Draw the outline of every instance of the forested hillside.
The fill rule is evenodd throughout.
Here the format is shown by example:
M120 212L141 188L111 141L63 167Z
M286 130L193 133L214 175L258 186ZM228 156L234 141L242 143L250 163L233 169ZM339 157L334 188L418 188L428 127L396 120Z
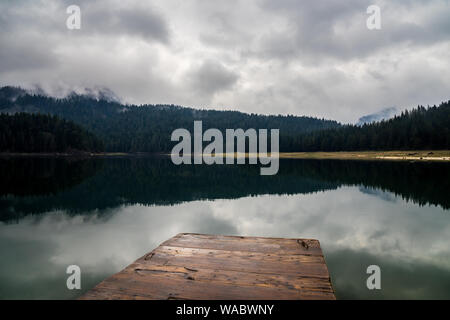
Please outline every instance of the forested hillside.
M169 152L174 144L170 138L172 131L178 128L185 128L192 132L194 120L202 120L204 131L208 128L217 128L223 131L228 128L280 129L280 152L313 151L399 150L450 149L450 101L440 105L426 108L421 106L411 111L405 111L400 115L388 120L362 125L342 125L335 121L307 117L289 116L269 116L230 111L200 110L172 105L125 105L101 95L97 97L73 94L61 99L38 94L31 94L23 89L12 87L2 87L0 91L0 113L13 114L24 112L29 113L51 114L72 121L91 132L102 141L105 151L114 152ZM4 133L1 142L8 147L30 143L18 133L14 134L10 131L7 139ZM60 150L64 149L63 142L55 138L44 138L41 134L40 139L46 141L41 147ZM91 150L98 149L98 142L94 143L93 137L83 131L84 143L83 148ZM40 151L40 147L36 147L36 140L30 150Z
M98 152L103 150L103 143L91 133L70 121L60 119L56 116L20 113L13 115L0 114L0 152L34 153L43 152L63 152L86 151Z
M450 100L437 106L427 108L420 106L410 111L405 111L400 115L388 120L364 125L362 126L349 125L336 129L332 129L313 132L304 135L300 135L290 140L290 144L279 147L284 150L295 151L344 151L367 150L409 150L450 149Z
M4 87L0 89L0 112L6 113L25 112L53 114L66 119L71 120L92 132L104 142L106 151L135 152L166 152L171 150L174 144L170 139L172 131L178 128L185 128L192 131L194 120L203 120L203 128L216 128L223 130L230 128L255 128L280 129L281 141L288 136L295 136L317 130L340 127L336 121L323 120L309 117L285 116L268 116L231 111L200 110L172 105L124 105L106 98L100 99L84 95L71 95L63 99L59 99L37 94L30 94L20 88Z

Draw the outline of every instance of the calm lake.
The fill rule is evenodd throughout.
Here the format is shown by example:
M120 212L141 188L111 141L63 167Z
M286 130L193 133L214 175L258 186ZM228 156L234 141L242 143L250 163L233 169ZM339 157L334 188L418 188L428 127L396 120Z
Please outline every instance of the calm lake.
M0 159L0 299L74 299L107 277L117 272L177 233L188 232L232 235L313 238L320 240L338 299L450 299L450 163L377 162L322 160L281 160L279 173L274 176L260 176L257 165L176 166L167 158L148 158L80 159ZM73 264L80 266L82 273L81 290L69 291L66 286L66 267ZM380 265L382 289L370 291L366 286L366 268L371 265Z

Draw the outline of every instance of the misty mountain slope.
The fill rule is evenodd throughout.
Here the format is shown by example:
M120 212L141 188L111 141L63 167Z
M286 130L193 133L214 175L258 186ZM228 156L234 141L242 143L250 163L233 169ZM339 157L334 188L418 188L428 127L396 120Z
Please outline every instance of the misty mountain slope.
M298 151L344 151L367 150L429 150L434 149L446 150L450 149L450 101L441 103L439 106L427 107L420 106L410 111L405 111L391 119L372 123L361 126L355 125L348 125L338 128L312 132L302 135L293 142Z
M398 111L399 110L395 107L390 107L382 109L378 112L370 114L364 116L359 118L357 125L361 125L360 126L374 122L385 120L387 120L395 116Z
M194 120L203 120L203 129L214 128L222 130L230 128L280 129L281 142L289 136L295 136L313 131L341 127L336 121L324 120L308 117L286 116L269 116L250 114L234 111L199 110L172 105L125 105L113 100L105 98L98 98L87 95L79 95L73 94L63 99L59 99L39 94L31 94L19 88L3 87L0 91L0 112L5 113L27 112L34 113L54 114L83 126L103 140L107 151L137 152L158 152L171 151L173 144L170 140L171 133L178 128L185 128L192 132Z
M440 105L427 108L421 106L411 111L405 111L391 119L360 125L342 125L334 121L305 117L275 115L271 116L248 114L236 111L200 110L172 105L125 105L103 94L81 95L73 94L61 99L27 92L19 88L5 87L0 89L0 113L13 114L19 112L51 114L73 121L93 133L102 140L106 151L117 152L169 152L175 143L170 140L173 129L184 128L192 132L194 120L203 120L203 129L216 128L223 132L228 128L280 129L280 151L285 152L310 151L398 150L450 149L450 102L445 102Z

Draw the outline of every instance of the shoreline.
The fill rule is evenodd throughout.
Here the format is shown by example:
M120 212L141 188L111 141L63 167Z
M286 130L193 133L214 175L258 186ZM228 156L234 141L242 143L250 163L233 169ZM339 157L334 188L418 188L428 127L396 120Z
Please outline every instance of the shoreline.
M14 152L14 153L9 152L5 153L0 152L0 158L83 158L106 157L133 157L142 156L155 155L148 153L132 153L110 152L95 153L87 152L65 153L18 153Z
M370 160L405 161L421 161L444 162L450 161L450 150L411 150L407 151L353 151L349 152L345 151L337 152L279 152L279 159L292 159L343 160ZM93 153L89 152L65 153L0 153L0 158L105 158L128 157L170 156L170 153L146 153L142 152L134 153L112 152ZM249 154L245 154L245 157L249 157ZM225 158L230 155L224 154Z
M445 162L450 161L450 150L408 150L406 151L354 151L348 152L344 151L338 152L302 152L280 153L280 158L289 159L322 159L345 160L378 160L401 161L422 161Z

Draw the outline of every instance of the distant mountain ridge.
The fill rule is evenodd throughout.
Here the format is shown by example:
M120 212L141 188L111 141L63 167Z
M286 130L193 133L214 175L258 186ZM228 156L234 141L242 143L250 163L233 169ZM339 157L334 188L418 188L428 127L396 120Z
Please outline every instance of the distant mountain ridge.
M450 150L450 101L441 103L439 106L424 107L420 106L410 111L406 110L400 114L391 119L374 122L360 126L356 125L348 125L340 127L307 133L297 138L294 142L297 151L304 151L308 152L321 151L335 151L404 150Z
M20 88L12 87L2 87L0 91L0 113L14 114L19 112L52 114L74 122L84 127L104 141L106 151L117 152L166 152L171 150L173 146L170 136L174 129L181 128L192 129L194 120L202 120L204 128L216 128L220 130L231 128L280 129L280 143L290 136L295 136L314 131L339 127L342 125L335 121L307 117L275 115L264 115L250 114L234 111L201 110L173 105L133 105L123 104L114 99L110 99L101 95L87 95L71 94L64 98L56 98L40 94L30 93Z
M83 95L73 93L64 98L57 98L12 87L2 87L0 91L0 113L14 114L19 112L49 114L72 121L96 136L102 141L106 152L149 152L153 153L170 152L175 143L171 141L171 134L175 129L184 128L192 132L194 121L201 120L204 128L217 128L223 132L228 128L257 129L280 129L279 152L322 151L394 150L409 150L450 149L450 101L444 102L440 105L426 108L421 105L411 111L406 110L392 118L358 125L342 125L336 121L288 115L266 115L250 114L234 111L201 110L173 105L130 105L121 103L109 92L102 94L93 92ZM387 108L383 114L374 114L363 118L368 121L391 112Z
M357 125L362 126L362 125L383 120L387 120L393 117L397 112L398 114L398 109L395 107L389 107L381 110L375 113L369 114L362 117L358 119Z

